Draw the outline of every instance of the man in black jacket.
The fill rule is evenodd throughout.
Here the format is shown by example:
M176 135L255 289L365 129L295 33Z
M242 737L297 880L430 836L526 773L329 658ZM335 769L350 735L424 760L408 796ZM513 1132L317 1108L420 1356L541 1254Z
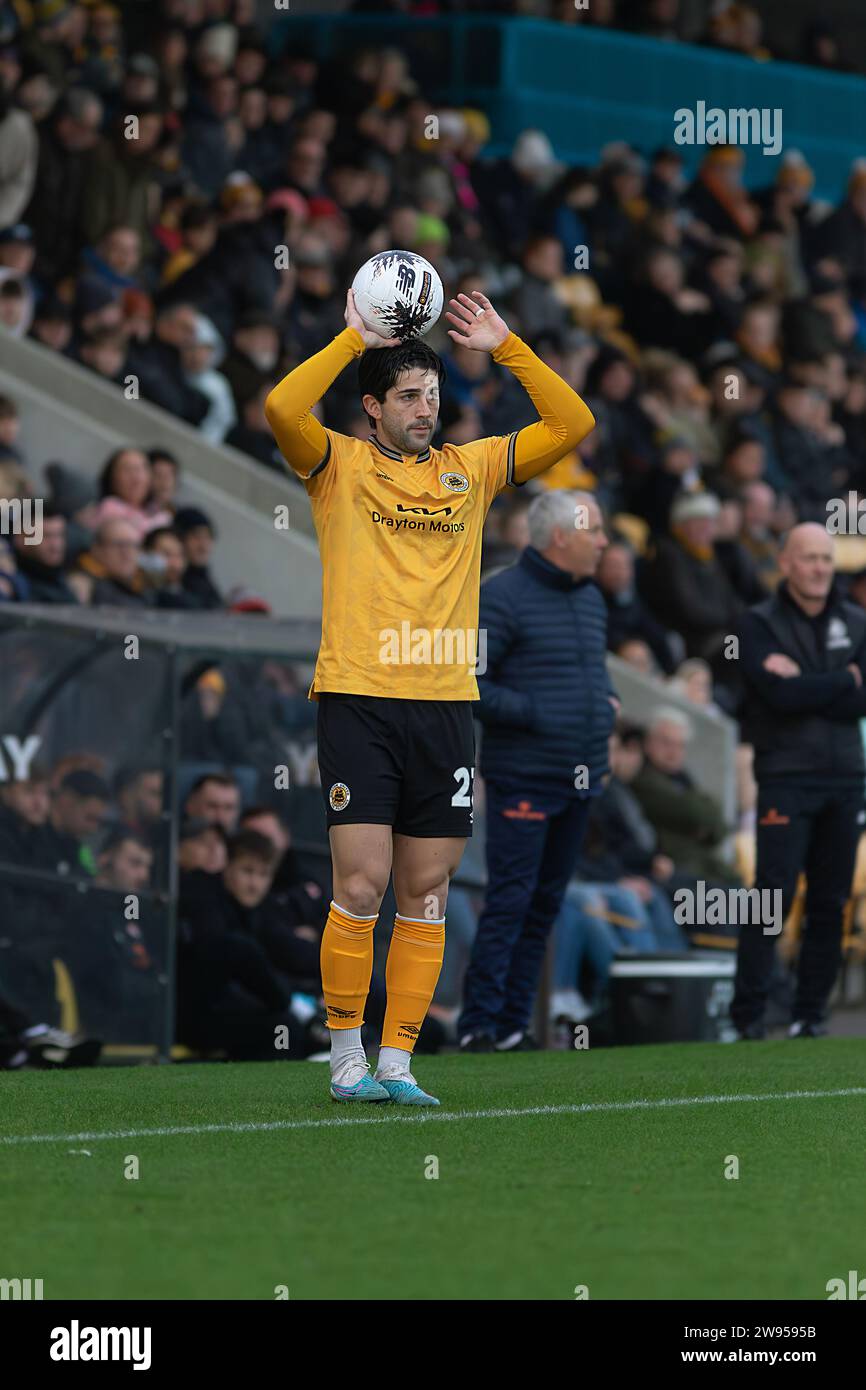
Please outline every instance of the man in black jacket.
M20 534L14 537L13 544L15 549L18 572L26 581L26 601L34 603L52 603L77 604L80 600L67 581L65 569L66 559L66 519L57 508L48 503L42 509L42 540L36 545L28 544L28 538Z
M755 774L759 786L756 888L781 894L781 920L787 914L801 870L807 877L807 925L800 953L791 1036L814 1037L824 1033L828 999L838 972L843 915L850 891L858 842L864 822L864 758L859 721L866 713L866 613L841 597L834 583L832 539L823 527L807 522L790 531L779 557L783 580L776 594L744 615L740 628L740 663L747 693L743 723L744 736L755 748ZM765 923L741 924L732 1017L744 1039L761 1038L764 1033L763 1018L773 964L777 926L770 930Z

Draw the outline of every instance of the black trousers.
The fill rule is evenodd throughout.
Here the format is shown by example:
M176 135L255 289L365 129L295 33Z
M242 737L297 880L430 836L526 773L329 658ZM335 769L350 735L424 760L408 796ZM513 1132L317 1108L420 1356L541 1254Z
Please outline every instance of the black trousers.
M834 788L782 779L759 784L758 805L756 889L781 890L783 920L790 910L800 872L807 878L806 927L800 949L793 1019L820 1022L826 1016L827 1004L840 964L843 915L852 884L858 841L863 828L864 790L860 784L844 783ZM737 972L731 1017L739 1028L762 1020L774 964L777 935L765 935L762 925L742 924L739 933Z

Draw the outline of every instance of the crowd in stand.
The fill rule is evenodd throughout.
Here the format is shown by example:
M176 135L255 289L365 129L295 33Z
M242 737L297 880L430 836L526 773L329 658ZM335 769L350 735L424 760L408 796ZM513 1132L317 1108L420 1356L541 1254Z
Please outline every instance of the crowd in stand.
M274 381L342 329L345 288L367 256L396 244L417 250L438 266L447 296L482 288L518 333L588 401L598 425L579 448L526 490L576 486L596 493L613 535L597 576L608 607L610 650L702 709L736 714L740 692L723 644L741 612L774 590L780 536L797 520L826 520L828 499L866 490L866 161L857 161L835 208L813 198L814 173L801 154L787 150L764 188L745 189L739 148L711 146L692 180L677 149L609 145L592 168L562 167L543 132L525 130L506 159L485 157L491 128L479 109L436 109L398 50L371 46L334 65L292 46L274 52L243 2L178 0L155 6L147 43L131 49L115 7L36 0L22 22L18 10L0 9L0 332L31 339L119 385L135 379L141 396L273 469L282 466L262 410ZM0 398L0 494L46 499L42 541L0 540L0 601L268 611L266 596L221 592L211 572L214 527L204 512L177 501L182 461L163 449L118 448L104 463L96 485L62 460L38 467L20 430L16 402ZM596 809L577 884L560 923L566 961L556 988L575 993L583 959L602 982L612 952L639 940L660 950L683 941L670 913L670 885L681 875L726 882L731 873L719 850L734 828L686 773L688 722L667 708L644 734L625 726L616 737L613 781ZM183 896L191 922L253 914L258 964L281 973L251 883L272 906L286 850L277 821L247 826L237 840L237 814L207 850L205 831L182 840L192 887ZM441 323L428 338L448 367L436 444L509 433L535 418L523 389L488 357L453 345ZM570 4L515 7L580 23L625 25L650 36L679 37L677 0L594 3L586 14ZM526 497L505 495L492 509L484 532L484 572L512 563L527 544ZM114 828L85 871L121 891L121 877L152 871L159 850L134 828L125 841ZM706 41L759 58L769 57L754 9L716 5ZM353 373L343 374L318 410L329 428L367 437ZM79 784L54 786L33 823L4 788L4 816L28 819L42 844ZM830 30L817 24L804 39L807 60L842 69ZM255 995L271 1017L290 1009L291 990L281 983ZM190 1042L214 1041L198 1001L186 1016ZM743 758L739 825L747 825L754 798ZM211 741L186 755L238 761ZM862 572L853 572L849 592L866 606ZM455 919L471 920L469 903L455 894ZM105 814L113 804L87 784ZM472 932L458 925L452 951ZM216 818L188 808L194 824ZM681 834L685 796L691 829ZM665 820L675 788L678 814ZM428 3L410 13L448 11Z

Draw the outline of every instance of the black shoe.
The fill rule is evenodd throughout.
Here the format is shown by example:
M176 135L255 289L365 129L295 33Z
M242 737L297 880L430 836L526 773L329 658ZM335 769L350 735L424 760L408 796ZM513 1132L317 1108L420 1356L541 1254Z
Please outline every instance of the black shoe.
M493 1038L483 1033L468 1033L460 1040L459 1047L460 1052L475 1053L488 1053L494 1050Z
M744 1025L738 1029L738 1041L758 1041L766 1039L766 1029L763 1021L758 1021Z
M539 1046L530 1034L522 1032L515 1032L500 1040L495 1043L495 1051L500 1052L523 1052L540 1050Z
M788 1033L788 1038L796 1038L800 1037L815 1038L826 1036L828 1031L827 1027L820 1022L807 1020L798 1020L791 1024Z
M28 1053L28 1064L43 1069L72 1068L91 1066L96 1064L102 1048L101 1040L70 1034L58 1029L44 1025L38 1025L21 1036L21 1043Z

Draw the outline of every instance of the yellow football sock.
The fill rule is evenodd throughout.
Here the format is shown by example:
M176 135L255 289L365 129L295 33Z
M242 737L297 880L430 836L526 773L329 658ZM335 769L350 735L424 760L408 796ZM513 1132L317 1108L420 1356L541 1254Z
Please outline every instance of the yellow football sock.
M377 917L362 918L354 916L332 901L322 938L320 955L323 992L326 1005L328 1027L333 1030L356 1028L362 1026L364 1008L369 989L373 963L373 932Z
M404 917L397 913L386 965L387 1004L381 1045L412 1052L435 990L444 957L445 920L423 921Z

